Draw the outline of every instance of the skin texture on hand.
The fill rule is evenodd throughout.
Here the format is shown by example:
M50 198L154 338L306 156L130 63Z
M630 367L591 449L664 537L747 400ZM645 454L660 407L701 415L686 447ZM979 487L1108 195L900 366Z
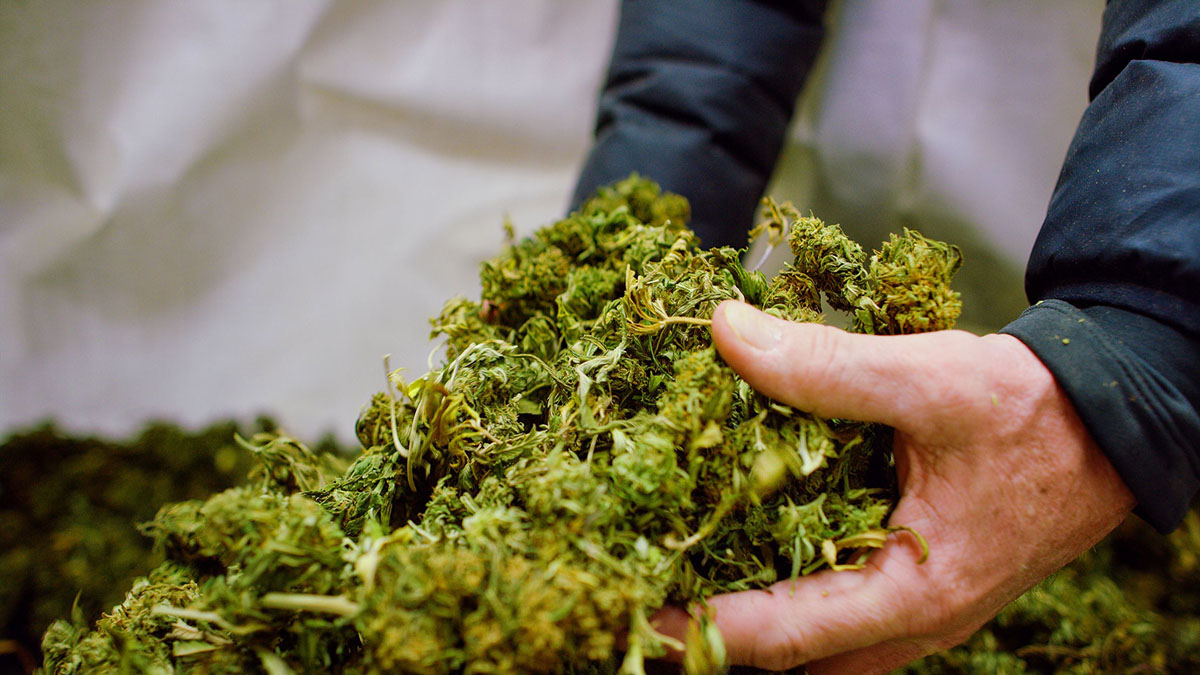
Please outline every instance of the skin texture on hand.
M1120 523L1134 505L1134 498L1093 441L1049 371L1018 339L1004 335L976 336L959 330L904 336L855 335L827 326L784 322L739 302L724 302L713 315L713 338L722 357L752 386L774 399L817 415L886 423L895 428L894 447L901 497L889 524L911 527L928 539L929 560L917 565L921 550L914 537L900 531L858 571L828 571L776 584L766 591L745 591L711 598L710 610L722 634L731 663L780 670L807 663L809 672L881 673L962 641L1020 594L1091 547ZM683 636L689 616L676 607L659 613L654 624L666 634Z

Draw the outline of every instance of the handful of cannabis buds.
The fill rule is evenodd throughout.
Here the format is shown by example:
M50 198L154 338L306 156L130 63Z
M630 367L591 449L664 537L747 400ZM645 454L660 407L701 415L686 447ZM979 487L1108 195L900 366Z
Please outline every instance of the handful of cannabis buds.
M387 387L365 406L356 427L363 450L352 462L313 451L283 434L259 434L243 443L260 460L248 486L169 506L143 527L168 558L92 629L62 620L51 627L44 641L47 670L68 673L108 667L151 672L333 671L348 673L642 672L643 660L682 645L654 631L647 618L664 604L697 602L716 593L755 588L824 568L854 568L889 535L884 523L896 496L888 428L854 421L822 419L754 393L714 352L707 324L720 301L739 298L787 320L822 321L822 304L848 314L852 331L887 334L950 328L959 311L958 297L947 285L961 259L957 249L905 230L870 256L837 227L768 201L762 226L774 243L787 239L796 259L771 280L744 267L735 248L701 249L687 226L687 201L635 176L599 192L578 211L520 241L481 266L482 299L452 299L433 322L433 336L446 336L443 365L412 382L390 372ZM719 668L720 643L710 629L688 643L689 664Z

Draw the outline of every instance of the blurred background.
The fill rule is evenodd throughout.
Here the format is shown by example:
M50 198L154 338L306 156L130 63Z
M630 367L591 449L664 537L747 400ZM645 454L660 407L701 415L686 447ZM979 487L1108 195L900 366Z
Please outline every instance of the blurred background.
M191 427L267 413L300 439L328 433L349 441L359 407L385 385L383 359L421 375L433 349L427 321L450 296L478 293L477 265L500 250L505 217L523 234L562 215L589 139L618 11L616 1L511 0L505 3L338 0L227 2L11 0L0 4L0 434L52 417L68 432L124 435L157 417ZM982 332L1001 326L1025 307L1020 275L1086 96L1103 0L979 2L848 0L835 4L821 58L804 92L770 193L842 226L869 246L905 224L964 247L965 326Z

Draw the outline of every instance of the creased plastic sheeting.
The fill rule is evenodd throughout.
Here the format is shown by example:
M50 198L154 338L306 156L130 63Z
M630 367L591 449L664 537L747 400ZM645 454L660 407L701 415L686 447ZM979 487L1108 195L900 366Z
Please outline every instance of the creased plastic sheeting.
M422 2L0 2L0 430L52 415L74 430L125 433L153 416L191 424L267 411L304 439L330 429L349 438L359 406L385 385L382 356L418 377L431 349L426 320L453 294L477 294L477 263L498 250L504 213L525 233L561 214L586 147L616 17L616 1ZM772 192L832 219L883 227L914 222L940 238L979 237L980 249L1020 269L1085 99L1099 19L1099 0L1064 3L843 1Z
M215 417L275 413L290 430L309 439L329 428L348 438L360 406L385 385L383 355L418 376L431 349L427 321L453 293L477 294L477 264L501 246L505 213L525 230L560 215L588 138L591 116L615 17L615 4L525 0L502 3L223 2L5 3L0 8L0 276L1 429L53 415L74 429L123 433L154 416L196 425Z

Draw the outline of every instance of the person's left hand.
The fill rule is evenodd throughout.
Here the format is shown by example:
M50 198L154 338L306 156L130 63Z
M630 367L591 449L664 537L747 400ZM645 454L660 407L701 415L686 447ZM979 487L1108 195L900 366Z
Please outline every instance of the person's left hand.
M958 330L898 337L854 335L823 325L789 323L732 300L721 305L713 316L713 335L720 354L752 386L776 400L822 416L882 422L895 428L894 451L902 495L889 524L911 527L928 539L929 560L919 565L920 549L913 536L899 532L858 571L825 571L799 580L778 582L767 591L750 591L714 597L708 602L732 663L782 670L807 662L810 672L880 673L962 641L1016 597L1096 543L1130 512L1134 498L1089 435L1048 369L1017 339L1002 334L979 337ZM661 611L653 622L662 632L682 638L689 619L683 609Z

